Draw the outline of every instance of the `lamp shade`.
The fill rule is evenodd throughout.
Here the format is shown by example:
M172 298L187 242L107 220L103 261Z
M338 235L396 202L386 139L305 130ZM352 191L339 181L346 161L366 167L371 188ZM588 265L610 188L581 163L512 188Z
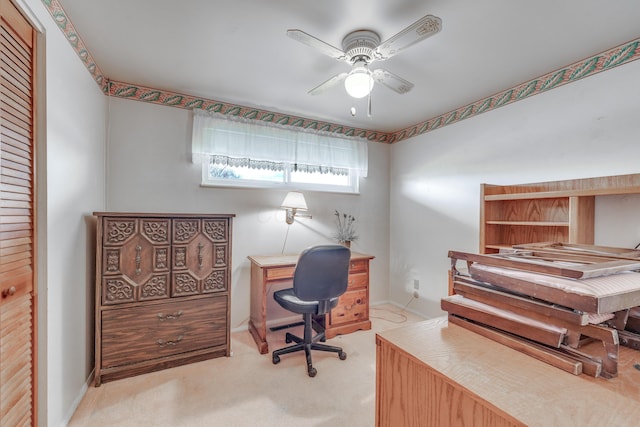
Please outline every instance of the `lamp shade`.
M308 210L304 196L301 192L293 191L289 191L281 205L281 208L289 209Z
M374 80L367 67L366 63L362 62L358 62L354 66L352 70L346 78L344 83L347 93L354 98L362 98L369 94L372 89L374 84Z

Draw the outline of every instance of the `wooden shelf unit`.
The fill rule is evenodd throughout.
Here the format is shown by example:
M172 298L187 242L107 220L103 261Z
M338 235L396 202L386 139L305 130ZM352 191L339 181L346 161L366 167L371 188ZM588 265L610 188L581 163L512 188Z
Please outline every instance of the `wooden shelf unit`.
M596 196L640 193L640 174L623 175L514 185L503 185L481 184L480 233L480 253L496 253L502 248L507 248L517 244L545 242L553 242L579 244L594 244L595 204Z

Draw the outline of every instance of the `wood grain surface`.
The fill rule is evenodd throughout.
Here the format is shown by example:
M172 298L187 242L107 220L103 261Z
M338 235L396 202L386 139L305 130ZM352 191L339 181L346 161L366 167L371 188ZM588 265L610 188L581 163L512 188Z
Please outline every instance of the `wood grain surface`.
M620 347L618 377L612 379L594 378L584 375L575 376L456 325L449 324L445 318L438 318L377 334L376 426L445 426L449 425L466 426L526 425L531 426L636 426L640 417L640 371L634 367L640 360L640 352Z

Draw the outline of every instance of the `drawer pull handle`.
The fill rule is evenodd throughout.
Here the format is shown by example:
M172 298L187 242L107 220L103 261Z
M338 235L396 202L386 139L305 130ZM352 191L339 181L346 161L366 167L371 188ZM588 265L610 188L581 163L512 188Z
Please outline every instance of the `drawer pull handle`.
M136 250L136 254L135 259L136 267L135 274L138 275L141 273L141 266L140 268L141 260L141 253L142 247L139 245L137 245L135 249Z
M201 242L198 245L198 265L199 269L202 269L203 267L203 257L202 250L204 246Z
M164 315L163 313L158 313L157 318L162 321L165 320L171 320L179 318L183 313L182 309L181 311L180 309L179 311L173 314L168 314Z
M174 346L181 342L183 338L182 334L181 336L180 334L176 339L175 341L170 341L172 340L166 341L159 339L157 340L157 344L161 347L170 346Z
M12 296L16 293L16 287L14 286L12 286L8 289L6 289L2 291L2 297L5 298Z

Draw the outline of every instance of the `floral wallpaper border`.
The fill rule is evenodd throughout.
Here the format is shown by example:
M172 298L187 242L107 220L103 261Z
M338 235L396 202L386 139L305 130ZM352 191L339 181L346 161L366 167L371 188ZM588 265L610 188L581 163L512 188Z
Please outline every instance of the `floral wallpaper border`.
M390 143L400 141L465 119L529 97L564 85L640 58L640 38L573 64L493 95L476 102L402 130L392 133L389 138Z
M526 98L604 71L640 58L640 37L634 40L583 60L576 62L565 67L462 107L401 130L387 133L383 132L357 128L286 114L161 90L123 82L111 81L102 73L61 6L58 0L42 0L52 17L96 82L106 95L186 109L200 108L204 110L296 127L326 131L351 136L363 137L371 141L391 144L417 136Z

